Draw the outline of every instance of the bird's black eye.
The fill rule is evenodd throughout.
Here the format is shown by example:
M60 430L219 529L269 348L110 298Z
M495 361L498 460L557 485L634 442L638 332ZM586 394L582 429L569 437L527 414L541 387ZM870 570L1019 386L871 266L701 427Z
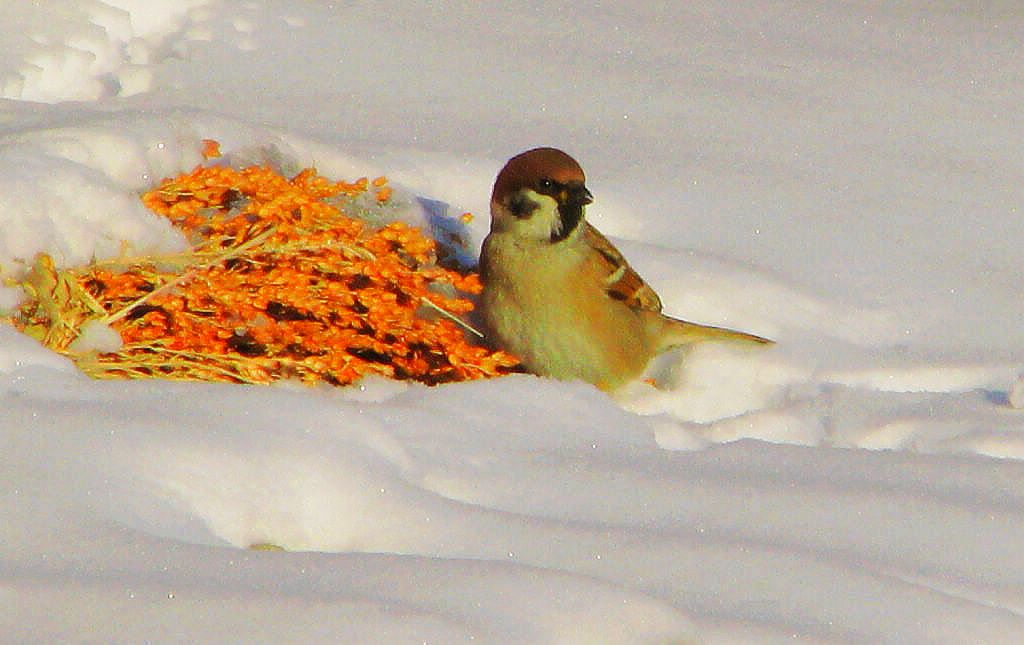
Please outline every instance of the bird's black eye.
M556 184L552 179L546 178L542 178L539 183L539 187L542 193L548 193L552 192L555 188Z

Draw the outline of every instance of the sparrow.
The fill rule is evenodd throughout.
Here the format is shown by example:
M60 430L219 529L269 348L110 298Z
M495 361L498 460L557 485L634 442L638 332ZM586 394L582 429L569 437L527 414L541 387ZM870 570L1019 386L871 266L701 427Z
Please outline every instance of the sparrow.
M553 147L534 148L511 158L497 175L491 198L491 228L483 243L480 260L481 292L480 311L485 335L494 345L517 356L529 372L562 380L582 380L610 392L640 376L652 358L671 348L706 341L724 341L767 345L774 341L743 332L686 322L661 314L662 302L609 240L585 220L584 207L594 201L581 166L570 155Z

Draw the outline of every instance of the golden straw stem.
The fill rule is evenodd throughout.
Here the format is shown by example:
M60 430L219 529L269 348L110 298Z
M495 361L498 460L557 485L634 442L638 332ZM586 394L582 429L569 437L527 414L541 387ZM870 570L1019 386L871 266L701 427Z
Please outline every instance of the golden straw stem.
M484 338L484 334L473 327L459 317L434 303L425 297L420 297L421 302L464 329L474 334L480 338Z
M127 316L132 310L153 298L166 292L192 277L201 270L214 266L239 255L260 244L264 241L275 231L277 227L271 227L259 235L240 245L208 261L199 264L154 290L137 299L120 310L101 319L102 323L109 325Z

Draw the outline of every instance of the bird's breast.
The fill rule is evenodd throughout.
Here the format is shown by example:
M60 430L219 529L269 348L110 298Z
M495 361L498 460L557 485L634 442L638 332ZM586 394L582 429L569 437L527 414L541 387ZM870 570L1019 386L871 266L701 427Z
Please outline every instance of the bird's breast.
M537 244L519 239L491 235L486 242L481 264L484 277L482 307L485 327L494 342L519 357L530 371L563 379L578 379L604 386L621 375L634 376L646 363L649 353L641 321L635 312L606 296L598 280L589 278L585 272L586 248L569 240L565 245Z

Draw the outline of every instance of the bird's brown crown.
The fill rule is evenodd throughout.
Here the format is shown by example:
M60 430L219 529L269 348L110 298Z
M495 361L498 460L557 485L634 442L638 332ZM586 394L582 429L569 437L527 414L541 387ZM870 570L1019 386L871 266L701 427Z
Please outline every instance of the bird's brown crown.
M585 176L582 168L570 155L556 148L540 147L523 152L511 158L497 176L492 194L492 201L500 202L509 195L525 188L536 189L542 180L548 179L564 185L576 182L585 183Z

